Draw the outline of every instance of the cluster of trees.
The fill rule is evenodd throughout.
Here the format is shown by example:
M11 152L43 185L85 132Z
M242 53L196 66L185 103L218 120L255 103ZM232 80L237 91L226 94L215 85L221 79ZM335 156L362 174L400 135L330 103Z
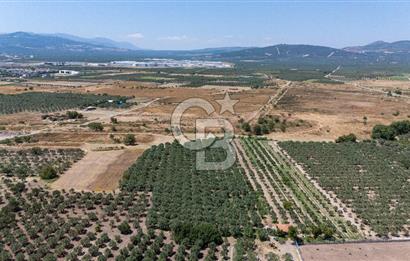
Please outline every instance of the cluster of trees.
M217 227L211 224L207 223L192 224L186 223L181 223L173 225L172 230L176 243L180 243L184 241L188 242L188 244L192 245L196 244L202 248L209 245L210 243L221 244L223 242L221 234Z
M267 116L260 117L257 122L256 124L252 125L248 122L244 122L242 118L239 123L242 130L248 133L251 133L255 135L259 135L268 134L279 130L283 132L285 132L287 127L289 126L289 122L285 119L281 120L279 116L269 115L265 115ZM299 122L294 125L299 125L304 123L302 119Z
M44 114L40 117L44 120L49 120L53 122L59 121L70 120L76 120L83 119L84 115L76 111L68 111L64 114L59 113L45 114Z
M391 123L393 124L387 125L375 125L372 131L372 138L374 139L395 140L398 136L403 135L409 134L410 132L410 122L409 120L405 120L403 121L399 121Z

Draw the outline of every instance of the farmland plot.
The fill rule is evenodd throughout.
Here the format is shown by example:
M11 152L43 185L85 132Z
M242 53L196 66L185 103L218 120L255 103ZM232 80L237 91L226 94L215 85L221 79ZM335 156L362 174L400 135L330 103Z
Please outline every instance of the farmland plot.
M295 142L282 142L278 144L289 153L296 161L300 163L310 176L314 179L330 194L335 194L347 207L352 208L355 213L380 236L407 236L409 232L410 206L410 197L408 193L410 186L410 146L392 142L381 145L375 142L363 143L319 143L309 142L305 143Z
M0 114L10 114L22 112L41 112L45 113L50 112L59 111L76 108L80 108L90 106L94 106L105 107L116 106L117 102L125 103L126 97L102 95L67 93L48 93L33 92L29 93L6 95L0 94ZM107 101L112 100L112 103Z
M252 232L253 228L262 227L261 216L267 214L263 204L259 200L257 195L243 177L243 170L237 165L225 171L199 171L195 169L195 152L184 148L179 143L175 142L155 146L144 152L133 166L125 173L122 185L123 189L131 191L153 191L153 208L148 214L149 225L159 228L168 230L174 225L179 223L188 224L195 226L201 224L213 224L223 236L239 236L244 232L244 228L249 228ZM224 158L222 151L210 151L208 156L217 161Z
M174 245L165 234L151 229L147 230L143 224L147 209L150 205L150 195L145 193L121 192L117 194L112 194L66 191L49 191L32 184L24 183L9 179L1 179L0 185L1 189L0 234L1 241L0 248L1 260L95 260L121 260L142 260L143 257L148 257L150 261L159 258L164 260L174 254Z
M80 160L84 156L84 152L80 149L49 149L33 148L31 149L18 150L14 149L0 149L0 172L8 176L16 176L22 178L29 176L38 176L43 168L50 166L56 170L57 174L65 171L74 163Z
M288 223L296 225L300 227L307 240L340 238L338 239L355 239L363 237L358 231L356 226L346 221L335 209L324 195L301 173L294 168L279 151L275 150L266 140L261 140L254 138L242 138L240 143L237 142L241 157L247 158L247 165L252 166L251 177L254 183L258 183L258 188L268 195L267 199L271 206L275 211L279 223Z

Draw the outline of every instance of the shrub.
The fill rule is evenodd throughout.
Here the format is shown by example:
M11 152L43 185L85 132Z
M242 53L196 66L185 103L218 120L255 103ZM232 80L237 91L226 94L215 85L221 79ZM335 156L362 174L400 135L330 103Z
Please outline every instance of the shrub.
M403 120L405 121L401 121L393 122L390 126L395 132L396 136L401 135L402 135L410 133L410 121L408 120Z
M257 124L256 124L253 129L254 134L257 135L262 135L262 129L261 125Z
M45 180L48 180L56 178L58 175L57 176L57 171L50 165L43 167L40 172L40 177Z
M136 141L136 139L134 135L132 134L127 134L124 138L123 142L124 144L129 146L131 145L135 145Z
M241 127L242 127L242 129L246 132L251 132L251 127L249 123L248 122L244 122Z
M79 119L83 118L83 115L82 114L77 112L78 111L67 111L66 114L69 119Z
M111 117L110 120L112 124L118 124L118 119L114 117Z
M356 142L357 140L357 139L356 135L351 133L351 134L340 136L340 137L336 139L336 143L349 142Z
M372 133L372 139L381 139L390 140L394 140L396 135L395 134L394 129L389 126L381 125L377 125L373 128Z
M128 235L132 233L131 227L129 226L128 222L125 221L123 222L118 226L118 230L119 230L121 234L126 235Z
M373 139L377 139L394 140L396 136L403 135L410 133L410 121L406 120L402 121L400 121L394 122L389 126L383 125L376 125L373 129L372 133L372 137Z
M88 126L91 130L96 131L103 131L104 127L103 127L102 123L96 122L91 122L93 123L89 123Z

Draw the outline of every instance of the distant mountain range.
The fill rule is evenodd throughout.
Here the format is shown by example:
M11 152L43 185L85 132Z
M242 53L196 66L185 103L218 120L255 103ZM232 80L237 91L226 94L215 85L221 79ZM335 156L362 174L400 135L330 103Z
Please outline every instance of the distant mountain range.
M406 54L410 53L410 41L399 41L390 43L382 41L377 41L375 42L364 46L348 47L344 48L344 50L351 52L366 53L370 53L374 52L379 53L401 53Z
M228 47L181 51L161 51L141 49L130 43L114 41L106 38L85 38L64 34L40 34L21 32L0 35L0 57L16 57L33 60L76 61L94 61L127 60L142 58L164 58L187 59L191 58L198 59L221 60L246 63L254 63L296 65L300 64L317 65L350 65L354 64L385 65L410 64L410 41L402 41L390 43L379 41L363 46L348 47L341 49L322 46L306 45L291 45L283 44L265 47Z
M241 47L228 47L181 51L163 50L153 50L141 49L130 43L126 42L119 42L104 38L84 38L67 34L39 34L23 32L16 32L8 34L0 34L0 57L12 57L16 56L24 59L47 60L60 60L64 61L71 60L79 61L81 60L98 61L132 59L152 57L161 58L186 58L211 56L226 52L243 50L247 48Z
M134 50L141 50L141 48L139 48L133 44L128 42L122 42L116 41L106 38L101 37L91 38L85 38L72 35L68 34L58 33L54 34L50 34L50 36L54 36L63 38L71 40L78 42L88 43L89 44L102 46L112 48L116 48Z

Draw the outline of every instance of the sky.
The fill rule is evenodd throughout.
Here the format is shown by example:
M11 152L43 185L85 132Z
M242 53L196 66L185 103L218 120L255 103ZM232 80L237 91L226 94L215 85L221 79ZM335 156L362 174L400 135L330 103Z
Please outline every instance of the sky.
M131 42L140 48L173 50L231 46L265 46L283 43L292 44L309 44L329 46L338 48L342 47L367 44L379 40L389 41L410 40L410 0L383 0L379 1L365 0L253 0L193 0L189 1L177 0L62 0L0 0L0 33L20 31L39 33L66 33L86 37L107 37L115 40Z

